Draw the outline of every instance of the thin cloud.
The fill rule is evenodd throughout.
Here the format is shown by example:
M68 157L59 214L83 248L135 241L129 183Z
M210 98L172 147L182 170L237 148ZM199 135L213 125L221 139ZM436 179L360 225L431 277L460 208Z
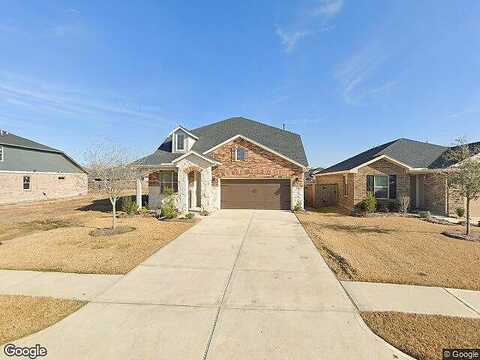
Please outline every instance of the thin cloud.
M332 27L327 25L331 19L332 19L341 12L344 4L343 0L323 0L310 7L308 11L302 13L293 19L292 24L283 26L277 25L275 28L275 32L279 39L282 46L287 53L292 52L300 41L310 36L323 32L329 31Z
M334 78L338 81L341 88L343 98L346 103L353 105L358 105L370 98L381 95L386 92L391 88L397 85L398 81L394 80L384 80L380 84L376 84L372 80L379 70L385 63L389 57L379 44L372 44L365 47L341 64L337 66L334 72Z
M171 122L164 119L158 112L142 111L146 106L128 99L124 99L117 97L113 99L97 94L86 96L74 91L70 91L52 90L52 87L38 86L33 83L20 85L5 81L0 80L0 104L2 101L18 107L25 108L31 111L33 110L37 112L41 110L49 112L54 112L83 119L88 118L93 118L109 122L116 121L119 116L128 118L136 122L143 123L150 126L162 127Z
M310 15L315 17L317 16L321 16L332 17L336 15L341 12L342 8L343 8L344 2L343 0L324 0L326 1L321 1L319 5L310 11Z

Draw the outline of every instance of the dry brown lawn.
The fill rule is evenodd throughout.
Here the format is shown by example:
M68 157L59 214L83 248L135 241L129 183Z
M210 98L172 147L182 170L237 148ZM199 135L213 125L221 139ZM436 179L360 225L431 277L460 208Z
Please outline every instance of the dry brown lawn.
M428 315L412 314L389 312L363 312L361 316L371 329L379 336L392 345L415 358L421 360L442 360L442 349L463 348L465 349L480 348L480 319L469 319L436 315Z
M127 217L118 219L118 226L131 226L136 229L130 232L111 236L100 236L94 237L89 234L93 230L111 226L111 216L108 212L109 206L107 201L90 196L72 201L61 201L42 204L28 204L7 208L0 207L0 242L0 269L49 271L108 274L125 274L159 249L191 227L193 223L162 222L150 217ZM9 222L4 220L7 215L14 215Z
M323 212L309 212L297 214L299 219L328 264L340 280L410 284L480 290L480 242L473 242L448 238L440 233L446 230L462 229L460 227L428 223L419 219L395 216L360 218L343 214L334 209L328 209Z
M76 311L86 303L77 301L40 297L16 296L2 296L0 298L0 344L4 344L11 341L21 338L39 331L50 326Z

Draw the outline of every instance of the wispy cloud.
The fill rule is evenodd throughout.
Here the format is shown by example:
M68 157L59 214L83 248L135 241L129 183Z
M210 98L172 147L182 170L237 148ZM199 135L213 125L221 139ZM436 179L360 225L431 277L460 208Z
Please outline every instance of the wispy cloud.
M285 30L278 26L277 26L276 30L276 34L279 36L281 43L283 46L286 52L291 52L295 47L299 41L307 36L312 34L312 32L310 31L297 31L289 32Z
M397 80L383 78L379 81L374 81L378 72L386 62L389 57L385 50L377 43L367 45L344 62L337 66L334 72L334 77L339 83L345 102L352 105L359 105L367 100L385 93L397 84Z
M338 14L342 9L344 4L344 0L324 0L326 1L322 1L315 7L310 11L310 15L315 17L318 16L332 17Z
M311 5L307 11L302 12L293 18L291 24L283 25L276 25L275 30L276 35L279 37L281 45L282 45L286 53L292 52L299 42L307 37L323 32L329 31L332 27L331 26L327 26L330 20L340 13L344 4L343 0L320 0Z
M133 121L145 124L149 126L162 127L168 122L154 107L139 103L131 99L123 98L119 96L106 96L102 94L95 93L90 95L74 90L61 90L58 86L52 85L39 85L34 81L26 83L23 77L19 77L16 82L0 75L0 103L4 102L30 111L37 111L56 113L76 118L82 118L83 121L88 118L98 121L115 122L120 117L131 119ZM0 112L0 116L6 115ZM151 109L151 111L144 109Z

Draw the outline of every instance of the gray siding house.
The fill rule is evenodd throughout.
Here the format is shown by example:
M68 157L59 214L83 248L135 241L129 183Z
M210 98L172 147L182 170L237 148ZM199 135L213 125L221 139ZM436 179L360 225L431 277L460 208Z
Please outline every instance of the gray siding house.
M15 203L25 201L34 201L72 197L87 194L88 190L87 172L64 152L15 135L0 129L0 204Z

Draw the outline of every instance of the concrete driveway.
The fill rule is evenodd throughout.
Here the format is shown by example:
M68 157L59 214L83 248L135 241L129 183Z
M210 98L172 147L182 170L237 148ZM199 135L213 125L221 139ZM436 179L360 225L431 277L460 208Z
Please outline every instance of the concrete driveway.
M313 245L295 216L291 212L250 210L223 210L207 218L158 252L80 310L52 327L14 343L18 345L42 345L48 348L48 359L109 359L228 360L292 359L307 360L348 358L363 359L404 359L409 358L371 333L361 320L350 300Z

